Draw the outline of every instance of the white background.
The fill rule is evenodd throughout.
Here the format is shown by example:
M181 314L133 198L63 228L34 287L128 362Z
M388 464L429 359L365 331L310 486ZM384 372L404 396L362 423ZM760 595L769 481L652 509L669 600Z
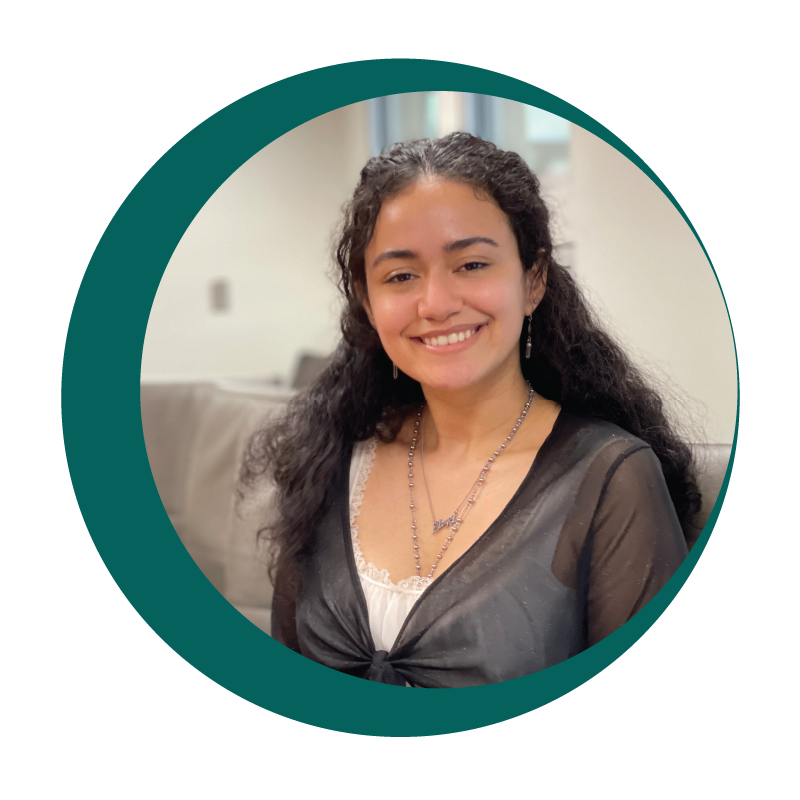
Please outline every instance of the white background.
M614 3L533 5L398 3L303 4L97 3L21 3L4 14L3 237L4 492L2 598L2 786L7 797L116 797L389 796L451 794L456 796L787 797L796 793L797 521L785 510L796 495L795 324L797 316L796 191L798 168L792 33L784 3L761 2L746 14L722 3ZM682 592L650 632L602 675L545 708L490 728L450 736L395 740L338 734L277 717L234 696L189 666L153 633L122 596L94 549L71 490L60 431L60 367L71 307L92 251L116 210L141 176L186 132L243 95L291 74L343 61L385 57L437 58L495 69L544 88L594 116L633 148L673 192L698 230L711 256L728 302L738 345L742 398L738 451L728 497L710 544ZM434 692L422 713L437 714Z

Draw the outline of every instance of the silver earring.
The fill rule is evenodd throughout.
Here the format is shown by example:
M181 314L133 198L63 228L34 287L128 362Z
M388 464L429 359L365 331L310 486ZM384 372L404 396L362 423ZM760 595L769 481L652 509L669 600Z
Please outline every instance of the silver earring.
M398 370L396 365L393 361L393 378L396 380L398 377Z
M526 346L525 353L525 358L530 359L532 348L531 330L532 320L532 313L529 317L527 334L528 333Z

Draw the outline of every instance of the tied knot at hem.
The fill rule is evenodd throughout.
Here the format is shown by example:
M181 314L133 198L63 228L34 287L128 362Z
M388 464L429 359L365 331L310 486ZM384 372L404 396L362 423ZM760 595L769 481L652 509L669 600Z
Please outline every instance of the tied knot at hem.
M389 659L389 653L384 650L380 650L373 654L372 661L365 676L366 679L371 681L394 685L406 686L406 682L395 669L392 665Z

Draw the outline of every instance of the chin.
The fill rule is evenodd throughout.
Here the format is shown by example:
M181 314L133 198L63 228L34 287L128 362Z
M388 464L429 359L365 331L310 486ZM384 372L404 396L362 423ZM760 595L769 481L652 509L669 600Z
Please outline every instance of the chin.
M463 370L453 369L451 370L441 370L434 374L430 374L422 375L417 379L423 387L439 390L457 390L466 388L475 384L484 376L476 373L472 370Z

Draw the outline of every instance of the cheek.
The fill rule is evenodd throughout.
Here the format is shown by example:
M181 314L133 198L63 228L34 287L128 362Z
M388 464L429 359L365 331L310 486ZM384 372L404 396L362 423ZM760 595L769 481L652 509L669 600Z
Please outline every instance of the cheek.
M515 317L524 314L524 305L525 299L521 286L517 292L516 287L511 287L505 282L491 283L487 283L476 287L472 295L471 301L474 306L498 318L504 318L510 315Z
M372 304L372 309L375 327L380 335L400 332L404 326L408 324L409 319L408 302L397 296L393 297L383 296L377 292Z

